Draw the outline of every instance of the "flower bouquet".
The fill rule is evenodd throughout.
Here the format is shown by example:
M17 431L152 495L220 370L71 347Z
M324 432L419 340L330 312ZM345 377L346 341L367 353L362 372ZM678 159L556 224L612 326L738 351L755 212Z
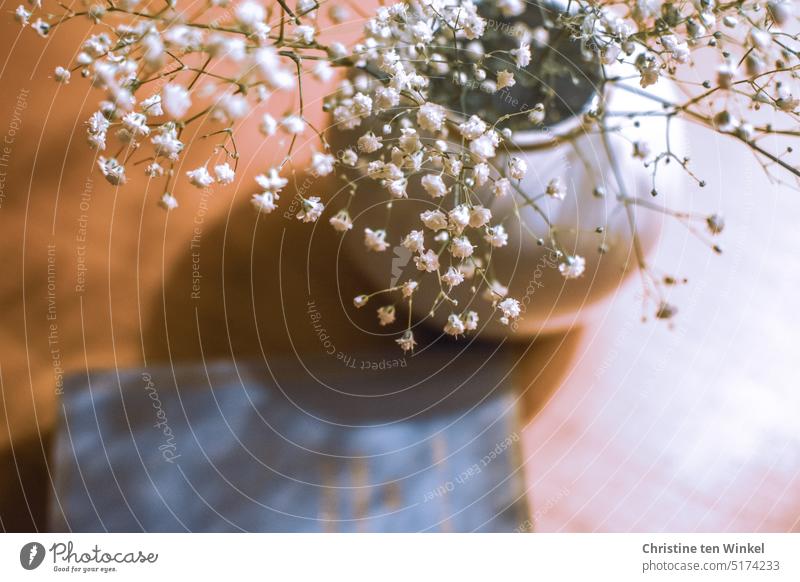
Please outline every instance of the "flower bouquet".
M80 9L61 6L55 15L36 1L15 11L16 20L44 37L75 19L89 19L96 29L74 59L53 71L56 81L68 84L75 75L88 79L103 97L86 123L88 145L97 151L97 168L112 185L123 187L130 172L141 171L163 184L162 207L178 213L184 183L202 189L236 182L239 156L236 135L241 126L256 124L265 139L287 144L283 162L256 175L251 202L257 211L269 214L284 204L302 223L325 221L345 238L353 260L384 259L370 289L352 299L356 308L375 307L378 325L396 328L398 346L407 352L417 345L413 326L430 319L452 336L545 324L529 310L534 292L543 284L531 272L559 276L563 286L597 284L597 269L635 266L641 274L645 306L657 319L670 319L676 312L667 292L681 277L659 272L647 259L657 226L664 217L678 221L718 253L723 217L683 212L678 205L690 185L705 187L703 173L683 151L683 127L692 122L742 143L775 181L797 181L800 171L791 160L791 141L798 136L798 43L793 1L569 0L462 2L447 0L409 0L381 6L368 15L357 5L300 0L291 6L286 2L210 0L203 6L133 0L85 1ZM327 196L287 187L297 140L309 133L319 138L309 169L313 176L336 175L344 186ZM322 104L331 121L324 131L308 122L303 87L311 76L330 88ZM188 169L182 166L189 126L203 126L202 141L214 145L206 164ZM325 38L325 26L363 18L362 37L350 45ZM277 120L259 106L280 92L294 96L293 107Z

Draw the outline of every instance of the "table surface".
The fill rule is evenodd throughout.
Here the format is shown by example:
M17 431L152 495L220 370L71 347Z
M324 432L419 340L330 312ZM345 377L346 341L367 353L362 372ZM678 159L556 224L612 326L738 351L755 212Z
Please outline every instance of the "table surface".
M800 385L796 359L800 338L796 300L800 279L796 217L800 215L800 195L788 187L770 185L749 153L731 143L705 134L693 140L695 167L704 167L709 187L689 193L693 209L720 210L727 219L723 256L715 256L676 226L666 229L656 263L691 280L676 293L681 312L673 327L641 322L636 283L623 288L592 324L564 336L539 339L521 362L515 376L528 412L523 451L533 521L538 531L800 531ZM305 319L309 284L338 346L355 352L374 343L372 336L355 331L339 310L338 282L345 298L359 286L358 272L335 262L336 238L324 228L314 236L320 255L306 277L304 254L310 230L280 216L257 219L248 205L250 177L282 155L282 148L262 143L243 158L241 186L203 198L197 191L180 190L181 212L168 216L155 204L161 193L138 178L119 191L89 172L94 161L83 144L83 123L95 98L79 80L60 88L47 77L74 49L83 31L78 27L58 32L45 42L19 31L10 18L0 21L3 90L0 94L0 133L5 133L20 100L22 126L15 136L0 215L4 273L0 280L0 373L3 411L0 420L0 447L51 430L58 406L55 365L74 371L131 366L162 361L229 359L320 350L320 343ZM201 239L201 298L191 301L193 234ZM239 144L259 144L255 128L245 130ZM188 159L187 168L204 162L201 151ZM15 474L13 466L3 471L6 489ZM271 104L279 112L286 103Z

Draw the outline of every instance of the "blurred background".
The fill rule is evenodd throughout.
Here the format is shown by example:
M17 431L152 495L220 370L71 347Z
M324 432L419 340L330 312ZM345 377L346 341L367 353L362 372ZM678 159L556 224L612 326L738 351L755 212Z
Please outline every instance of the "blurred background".
M66 375L167 363L317 355L322 348L306 314L310 290L336 343L356 352L375 347L375 338L361 329L339 302L363 290L358 269L337 256L338 238L327 227L315 232L283 216L258 217L249 206L251 176L282 158L284 149L262 141L255 127L242 129L243 171L234 187L206 195L196 191L176 192L182 207L169 215L156 205L162 192L138 177L118 190L93 172L93 155L84 144L84 124L97 98L78 78L66 86L53 82L52 70L72 60L89 27L78 21L43 40L12 22L13 5L5 2L0 23L0 131L6 147L0 185L0 313L0 528L6 531L43 531L53 490L52 448ZM591 322L566 334L507 342L509 369L521 411L521 459L531 527L537 531L800 531L800 373L797 368L800 320L797 308L800 197L795 189L770 183L756 159L734 143L694 128L689 153L709 185L687 193L691 208L725 215L724 254L716 256L677 225L668 225L654 254L657 265L688 278L674 298L681 312L670 326L643 321L636 280L618 290ZM345 37L358 28L358 7L352 23L327 32ZM323 88L315 87L305 99L308 111L323 97ZM186 168L202 164L205 152L190 152ZM283 114L290 102L270 101L274 115ZM319 195L339 186L319 182ZM200 273L202 293L192 297ZM310 247L318 258L308 265Z

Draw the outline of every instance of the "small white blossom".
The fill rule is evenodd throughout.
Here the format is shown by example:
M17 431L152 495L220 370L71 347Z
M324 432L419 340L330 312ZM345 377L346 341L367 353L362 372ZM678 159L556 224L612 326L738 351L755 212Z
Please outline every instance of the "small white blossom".
M448 213L448 228L458 234L462 232L465 227L469 224L471 215L469 207L463 204L457 206Z
M470 213L469 226L476 228L482 227L490 221L492 216L491 209L478 205L471 208Z
M327 176L333 172L335 159L332 155L319 152L314 152L312 156L311 168L313 173L318 176Z
M425 226L430 229L436 231L447 228L448 223L447 218L440 210L427 210L420 214L420 218Z
M48 36L51 27L48 23L44 21L39 17L31 26L34 31L40 36L44 38Z
M516 83L513 73L506 70L502 70L497 73L497 89L501 90L508 87L513 87Z
M283 118L281 125L284 130L291 135L295 135L299 134L303 132L305 128L305 122L300 116L294 115L290 115Z
M376 151L382 147L382 138L376 136L371 131L358 138L357 145L360 152L369 154Z
M152 162L146 166L145 171L146 175L152 178L159 177L164 175L164 169L161 165L156 162Z
M531 60L531 56L530 47L528 43L522 42L517 49L510 50L510 54L514 57L516 63L519 68L525 68L530 64Z
M433 198L439 198L444 196L447 192L447 188L441 176L437 174L427 174L421 178L421 183L426 192Z
M227 162L219 165L214 166L214 172L218 183L225 185L231 184L235 178L235 172Z
M496 133L490 132L482 135L470 143L469 146L470 151L480 160L486 160L494 157L496 153L496 148L499 143L499 139Z
M313 196L303 200L302 206L301 210L297 213L297 219L307 223L310 222L316 222L320 216L324 209L324 205L321 202L319 197L313 197Z
M163 109L172 119L179 120L184 116L191 106L192 102L188 91L182 86L171 83L164 86L161 93L161 102Z
M461 320L458 315L454 314L449 314L447 322L444 327L444 332L455 337L464 334L465 330L464 324Z
M498 307L501 311L503 315L500 319L501 323L508 325L509 322L519 317L521 313L521 307L518 300L511 298L504 298L498 305Z
M207 166L202 166L193 170L187 171L186 174L191 184L198 188L208 188L214 181L214 179L208 171Z
M395 308L393 305L378 307L377 314L380 326L386 326L391 324L395 322L396 318L396 313Z
M364 243L368 250L376 252L383 252L388 248L388 244L385 239L387 234L384 229L373 230L369 228L365 228L364 231L365 235L364 239Z
M559 271L565 278L570 279L577 278L581 276L585 270L585 259L577 254L573 256L567 256L564 262L559 265Z
M499 248L507 245L508 241L508 235L503 225L497 225L488 229L484 237L484 239L493 247Z
M421 252L424 248L424 233L420 230L412 230L401 242L402 246L413 252Z
M108 182L114 185L123 185L126 181L125 168L114 158L107 158L100 156L97 163L101 171L101 172Z
M59 66L54 69L54 76L56 80L61 83L65 84L69 83L71 75L70 71L63 67Z
M450 266L444 275L441 276L441 279L444 284L448 285L449 288L452 288L458 285L464 281L464 274L458 270L451 266Z
M353 149L349 148L343 151L341 157L341 162L345 165L351 167L355 167L358 162L358 155Z
M508 171L511 178L518 180L522 180L527 172L527 164L522 158L516 157L511 157L508 163Z
M439 267L439 259L435 252L429 249L425 253L421 253L416 257L414 258L415 264L418 270L428 272L436 271Z
M234 12L234 16L238 24L244 28L252 30L258 24L263 23L266 17L266 11L264 6L254 1L247 0L237 4Z
M462 123L458 127L459 131L464 138L468 140L472 140L476 139L485 133L487 129L487 125L481 118L476 115L472 115L466 122Z
M296 42L302 43L308 45L313 44L316 34L316 30L313 26L309 25L300 25L295 27L294 32L294 37Z
M565 187L559 178L552 178L548 183L545 191L546 195L552 198L560 200L564 200L567 192Z
M367 304L369 300L369 296L362 294L355 297L354 296L353 302L355 307L359 308L363 307Z
M255 177L255 179L259 186L265 190L277 193L288 184L288 179L281 177L277 168L271 168L267 174L260 174Z
M413 332L411 330L407 330L401 338L395 340L398 345L406 352L413 350L417 343L414 338Z
M164 193L159 201L159 205L163 208L168 211L177 208L179 204L176 198L172 194L168 193Z
M276 203L277 195L269 191L258 194L254 194L251 199L252 204L259 212L270 213L276 209Z
M472 174L474 182L476 187L480 187L484 185L488 181L490 174L490 168L488 164L482 162L474 166Z
M129 131L131 135L138 137L144 137L150 135L150 129L147 124L147 119L144 114L133 112L128 112L123 118L123 127Z
M467 331L474 331L477 327L479 320L478 314L474 311L468 311L462 319L464 323L464 326Z
M466 236L453 238L450 248L450 252L454 257L463 259L469 257L473 254L474 247Z
M140 106L144 114L154 116L158 116L163 115L164 112L162 106L161 95L157 93L141 101Z
M431 102L426 102L419 108L416 116L417 122L421 128L429 131L436 132L442 129L446 115L445 110L442 106Z
M493 186L492 191L495 196L499 198L505 196L509 194L511 190L511 184L509 180L505 178L500 179L496 180Z
M19 5L15 11L15 20L20 23L23 27L27 25L29 21L30 17L32 13L26 9L23 5Z
M401 287L401 291L404 298L410 298L418 287L418 283L413 280L407 280Z
M261 121L259 125L259 131L266 137L272 136L276 133L278 125L277 121L268 113L263 115Z
M329 219L329 222L337 232L346 232L352 229L353 225L352 221L347 210L341 210L335 215Z

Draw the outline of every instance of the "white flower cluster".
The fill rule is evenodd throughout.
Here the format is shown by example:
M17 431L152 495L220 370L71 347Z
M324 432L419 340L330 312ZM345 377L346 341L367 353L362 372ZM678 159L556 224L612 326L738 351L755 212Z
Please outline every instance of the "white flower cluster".
M350 146L333 158L328 147L312 156L311 171L318 176L347 171L367 176L368 181L350 181L354 194L363 182L392 200L420 196L430 204L413 229L396 233L391 222L362 229L366 250L382 254L395 243L411 251L418 278L353 300L361 308L377 293L389 293L410 304L421 285L432 285L439 293L431 312L451 307L443 332L456 337L477 329L479 317L475 310L459 310L452 289L467 285L487 299L500 322L508 325L523 314L519 304L501 283L489 277L491 257L509 244L508 216L494 216L488 207L494 198L509 197L541 214L551 229L536 240L551 247L561 261L558 269L567 280L582 276L587 260L560 247L556 230L536 203L542 197L556 204L570 194L563 180L555 178L539 193L522 186L529 169L524 157L514 154L514 132L558 120L569 97L551 90L578 77L558 55L568 54L601 97L616 84L634 76L646 98L648 88L667 78L679 83L698 52L719 62L716 74L682 102L671 103L653 96L653 116L685 116L749 145L769 173L780 167L800 179L800 171L780 152L769 151L760 139L766 136L798 137L800 99L796 3L792 0L719 2L715 0L624 0L613 3L573 0L565 12L546 2L534 10L521 0L473 3L468 0L405 0L380 7L364 26L363 37L350 49L338 42L323 44L317 34L324 1L298 0L292 8L283 0L268 5L252 0L211 0L209 13L186 19L168 2L166 7L144 7L135 0L90 5L85 9L50 17L38 0L16 9L14 19L43 36L69 19L85 17L97 24L99 32L85 39L72 64L55 68L54 79L66 85L77 72L105 95L86 123L87 143L99 153L97 167L110 184L122 187L136 167L152 179L164 179L163 208L176 209L176 168L188 146L186 128L193 123L217 124L200 139L213 139L213 155L201 166L182 173L190 184L201 189L235 183L238 158L234 128L276 92L297 91L300 107L278 119L258 111L257 127L268 141L283 134L292 142L285 160L290 160L295 137L312 129L303 116L302 83L306 74L329 83L334 65L346 67L348 73L323 104L336 130L350 133ZM252 204L260 212L273 212L288 181L277 166L258 174ZM670 151L653 153L644 141L634 142L632 156L655 170L671 160L688 173L688 160ZM297 220L314 223L327 211L320 195L299 197ZM785 116L786 127L747 121L748 113L765 107ZM603 133L610 112L601 106L585 114L584 129ZM354 224L346 207L331 210L328 222L337 232L348 233ZM388 303L377 310L380 326L396 323L396 306ZM336 24L348 18L344 6L331 1L327 16ZM410 321L397 342L404 351L416 347ZM706 219L707 232L716 236L725 222L715 215ZM536 97L519 109L507 109L516 94ZM555 135L555 141L569 142L575 135ZM617 192L621 204L637 203Z

